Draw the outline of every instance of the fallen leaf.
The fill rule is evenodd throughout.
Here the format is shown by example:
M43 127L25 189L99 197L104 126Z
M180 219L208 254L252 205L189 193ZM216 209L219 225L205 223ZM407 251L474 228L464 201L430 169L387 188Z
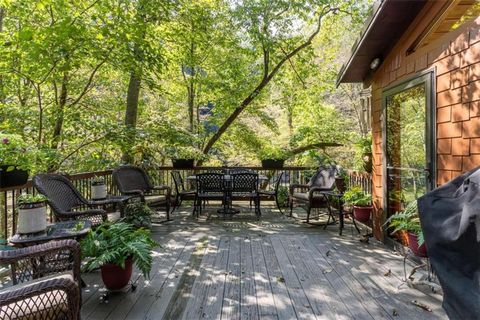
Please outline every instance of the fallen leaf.
M329 273L333 271L333 269L329 268L327 269L325 269L321 272L324 274L325 274Z
M285 283L285 279L282 277L277 277L277 281L281 283Z
M391 269L390 269L383 275L387 277L391 276L392 272L391 273Z
M417 301L418 300L414 300L410 302L412 303L412 304L426 311L431 312L432 312L432 309L428 306L424 304Z
M399 315L396 309L393 309L392 315L396 317L397 316Z

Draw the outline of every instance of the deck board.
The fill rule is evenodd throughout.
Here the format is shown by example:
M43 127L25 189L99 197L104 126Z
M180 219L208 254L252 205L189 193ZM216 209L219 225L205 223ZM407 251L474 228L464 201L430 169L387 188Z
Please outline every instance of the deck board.
M368 244L359 242L356 233L348 224L343 236L338 236L336 224L325 229L302 223L264 208L262 220L257 221L246 205L241 214L224 220L213 214L207 219L196 220L188 214L189 208L181 208L173 215L174 221L152 227L152 235L163 247L156 248L150 280L146 280L135 271L138 278L137 291L112 294L107 303L100 299L105 292L99 271L83 275L87 287L83 289L82 319L244 319L248 320L261 319L448 319L441 307L441 296L429 294L407 287L403 282L403 258L373 240ZM413 299L430 306L434 312L428 312L412 304ZM205 212L215 212L215 208L206 207Z

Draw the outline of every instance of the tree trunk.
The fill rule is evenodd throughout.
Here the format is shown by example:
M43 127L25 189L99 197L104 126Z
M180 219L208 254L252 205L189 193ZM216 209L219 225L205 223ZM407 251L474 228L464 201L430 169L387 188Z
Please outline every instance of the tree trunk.
M195 91L194 82L192 78L190 78L187 90L188 92L188 105L189 125L189 131L193 133L194 131L194 119L195 99Z
M127 138L130 146L133 146L135 142L135 131L137 124L139 97L141 82L141 78L135 71L131 71L127 95L126 107L125 118L125 125L128 130L127 134L128 136ZM134 163L134 156L131 150L125 150L122 159L123 163Z
M3 75L0 75L0 103L4 104L6 100L4 84L4 80ZM3 22L5 13L5 9L2 7L0 7L0 33L3 33Z
M68 77L67 73L64 73L59 98L59 102L57 106L57 115L53 132L51 148L57 150L59 146L62 132L63 128L64 118L65 106L67 101L68 95Z

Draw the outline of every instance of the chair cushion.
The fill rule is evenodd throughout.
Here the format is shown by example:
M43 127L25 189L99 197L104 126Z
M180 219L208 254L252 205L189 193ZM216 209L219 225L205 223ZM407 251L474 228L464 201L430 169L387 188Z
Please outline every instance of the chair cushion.
M147 204L165 203L166 201L166 196L164 195L148 195L144 197Z
M42 292L32 297L6 305L0 305L0 319L22 320L45 319L60 319L65 317L68 313L69 308L66 291L58 290L51 290L53 291ZM24 289L30 286L56 278L64 278L75 282L71 273L63 273L63 274L48 276L34 281L30 281L0 290L0 294L3 291L15 291Z
M108 218L109 223L110 222L114 222L118 221L121 217L121 212L119 211L114 211L116 212L112 212L107 214Z
M311 205L312 207L325 206L327 203L325 196L318 194L314 194ZM295 200L308 203L309 202L308 193L293 193L292 197L294 201Z
M199 199L223 199L224 195L224 193L222 192L211 192L207 193L199 193L198 196Z

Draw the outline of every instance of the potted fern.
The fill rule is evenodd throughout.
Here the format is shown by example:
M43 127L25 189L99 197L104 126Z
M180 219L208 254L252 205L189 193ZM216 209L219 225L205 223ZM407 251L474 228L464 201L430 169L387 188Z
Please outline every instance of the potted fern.
M40 194L35 195L31 194L23 194L18 197L17 202L18 207L17 228L17 233L22 234L28 234L40 232L45 231L47 226L46 197Z
M386 221L385 225L393 229L392 234L394 234L401 231L405 231L407 233L408 245L414 254L420 257L427 257L427 249L424 243L423 231L422 231L418 214L417 201L413 201L407 205L403 211L398 212L394 214Z
M152 255L151 251L158 245L151 237L149 229L137 228L134 225L123 222L119 222L112 224L108 223L104 223L94 230L91 230L81 242L82 254L83 258L90 258L84 266L84 271L91 271L100 267L103 282L108 290L119 290L128 285L131 277L133 264L139 269L145 278L149 278L149 274L152 266Z
M372 205L371 195L363 191L361 187L355 186L350 188L344 193L343 198L346 204L353 206L353 214L355 219L360 222L365 223L369 222L371 217L371 213L373 208Z
M151 228L151 216L155 213L149 206L144 203L140 202L134 202L136 203L131 203L127 205L124 209L124 216L121 221L131 224L138 228L144 227L145 228Z
M346 190L349 179L348 172L342 168L340 168L335 176L335 184L336 188L340 193L344 193Z

